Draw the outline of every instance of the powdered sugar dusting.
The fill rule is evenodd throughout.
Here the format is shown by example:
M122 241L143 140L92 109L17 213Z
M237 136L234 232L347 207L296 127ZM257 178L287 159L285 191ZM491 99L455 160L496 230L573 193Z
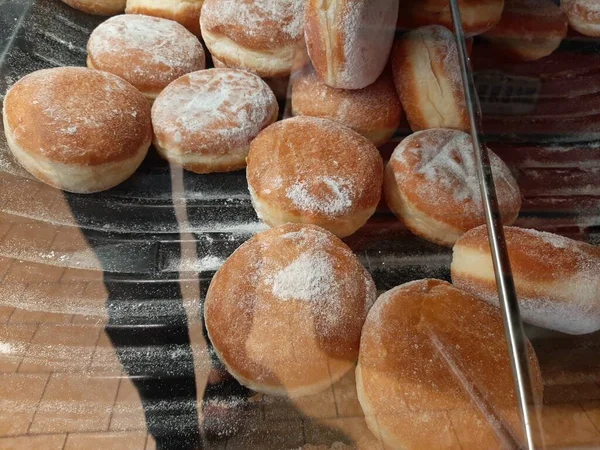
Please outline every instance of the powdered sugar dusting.
M543 240L543 241L552 245L556 248L561 249L569 248L573 246L573 240L556 234L540 231L532 229L521 229L521 231L532 236L538 237Z
M330 215L338 215L347 212L353 204L354 192L353 184L350 180L337 177L322 176L316 179L310 186L305 182L298 182L290 186L286 192L286 196L293 202L295 206L304 211L316 211ZM319 189L321 195L313 195L310 191L314 189Z
M331 261L324 252L318 252L314 253L303 253L289 265L276 273L273 279L273 285L272 290L273 294L283 300L296 299L307 301L323 301L331 294L330 290L335 289L336 281Z
M167 87L155 102L152 111L153 123L157 137L166 139L168 135L183 147L184 152L202 151L206 147L212 148L219 147L218 143L224 143L220 147L224 149L245 146L270 122L277 110L277 103L274 95L267 85L257 76L245 71L234 69L212 69L191 73L179 79Z
M88 42L87 48L96 68L112 72L133 83L154 81L166 85L180 76L193 71L203 69L205 61L203 48L197 38L178 23L170 20L142 15L129 14L110 18L94 30Z

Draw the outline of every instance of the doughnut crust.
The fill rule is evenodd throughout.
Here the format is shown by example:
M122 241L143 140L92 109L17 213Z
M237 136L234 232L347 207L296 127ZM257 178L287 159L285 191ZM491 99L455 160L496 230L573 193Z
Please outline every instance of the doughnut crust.
M570 334L583 334L600 330L600 248L554 234L515 227L505 227L505 236L522 317L525 322ZM458 287L474 294L492 304L499 305L486 228L481 226L466 233L457 241L453 251L453 259L451 269L453 283Z
M76 9L84 12L90 14L106 16L114 15L122 13L125 8L126 0L61 0L66 4Z
M358 397L370 429L382 441L386 449L497 448L522 448L512 442L523 444L522 435L510 362L500 312L473 296L441 280L427 279L403 284L381 295L371 309L363 328L356 376ZM532 346L528 342L530 367L536 399L542 400L542 381L539 366Z
M405 0L399 16L398 23L399 28L405 28L412 29L428 25L442 25L450 30L454 30L451 12L449 5L449 0ZM486 32L500 21L504 5L504 0L460 0L459 6L462 24L466 36L473 36Z
M600 3L595 0L562 0L561 5L568 18L569 25L578 32L585 35L593 37L600 37Z
M567 17L558 5L551 0L505 0L505 6L500 23L484 34L486 38L502 49L510 56L517 59L527 61L537 60L549 55L556 50L566 36L568 29Z
M301 116L278 122L267 128L252 142L248 158L247 178L252 201L258 216L271 227L290 222L309 223L321 226L339 237L349 236L362 226L375 211L380 199L383 173L383 163L378 151L368 140L350 129L331 120Z
M433 25L416 29L405 34L396 43L392 52L392 65L395 85L412 131L417 131L432 128L449 128L463 130L469 130L469 124L460 72L457 47L452 32L441 26Z
M441 245L452 246L460 236L472 228L485 223L485 219L476 164L471 136L461 131L446 129L431 129L415 133L403 140L395 150L385 170L384 191L387 204L392 211L414 234ZM510 225L516 220L521 206L521 198L519 188L508 167L496 154L488 150L495 182L497 196L504 224Z
M296 224L289 224L257 234L237 249L219 270L211 282L205 301L205 321L208 334L217 354L228 370L239 382L256 391L276 395L299 396L313 394L326 388L353 368L358 356L361 329L369 309L375 300L376 292L373 280L348 247L332 234L316 226Z
M127 0L125 12L128 14L139 14L164 18L178 22L196 35L200 37L200 16L203 0Z
M362 89L374 82L382 73L386 65L394 37L399 5L398 0L376 0L366 1L344 0L307 0L306 12L305 37L309 56L317 73L324 82L331 87L345 89Z
M228 67L243 68L264 77L282 77L290 74L296 46L301 41L304 21L304 0L206 0L202 9L201 24L203 38L212 55Z
M121 77L136 87L151 101L170 83L185 74L205 68L205 57L203 47L197 38L180 24L171 20L141 15L119 15L104 22L93 31L87 45L88 54L87 63L89 68L110 72Z
M367 138L377 147L384 144L392 137L399 125L402 117L402 108L396 92L392 77L385 72L372 84L363 89L355 90L345 90L328 87L313 70L308 70L294 78L292 89L292 114L325 118L340 122Z
M278 105L273 93L263 80L251 73L236 69L209 69L185 75L169 85L157 98L152 109L152 120L154 131L154 145L161 156L172 163L182 165L185 169L198 173L221 172L241 169L247 165L245 161L251 142L261 130L276 120L278 113Z
M15 83L6 95L3 108L4 127L9 147L18 161L34 176L44 182L58 188L74 193L90 193L106 190L124 181L135 171L146 155L151 142L150 106L141 93L127 82L110 73L75 67L61 67L33 72Z

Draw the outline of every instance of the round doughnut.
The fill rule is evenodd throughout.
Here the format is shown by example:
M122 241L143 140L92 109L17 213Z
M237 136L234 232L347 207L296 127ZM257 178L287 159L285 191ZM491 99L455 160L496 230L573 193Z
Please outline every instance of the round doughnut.
M566 16L559 6L552 0L505 0L505 7L500 22L490 30L483 35L510 56L520 60L530 61L539 59L549 55L556 50L568 32L568 21Z
M288 224L255 235L235 251L214 276L207 293L204 312L207 332L217 354L229 372L242 384L258 392L294 397L312 394L324 390L353 368L357 359L361 330L368 311L376 297L375 285L370 275L361 265L358 259L344 243L326 230L310 225Z
M406 138L396 147L385 170L384 183L384 191L386 202L394 214L415 234L430 241L451 247L461 235L475 227L486 223L471 135L461 131L446 129L431 129L412 134ZM496 154L488 150L494 178L499 205L504 224L510 225L517 219L521 205L521 198L519 188L508 167Z
M126 0L62 0L62 2L76 9L84 12L90 14L106 16L114 15L122 13L125 8Z
M397 41L392 51L392 66L395 84L408 121L413 131L435 128L450 128L462 130L469 130L469 124L461 78L457 47L453 34L446 28L436 25L431 25L408 32Z
M153 101L166 86L181 76L205 68L205 57L203 47L197 38L184 27L176 22L165 19L141 15L120 15L109 19L97 27L92 33L87 45L88 54L87 63L88 68L106 71L119 76L129 82L139 90L149 99Z
M178 22L196 35L200 37L200 16L203 0L127 0L125 11L128 14L139 14L164 18Z
M157 97L152 109L152 120L154 131L153 143L161 156L172 163L180 165L187 170L198 173L221 172L237 170L245 167L250 143L261 130L276 120L278 113L278 106L275 96L263 80L251 73L236 69L210 69L187 74L173 82Z
M600 3L596 0L562 0L561 5L568 18L569 25L578 32L585 35L595 37L600 37Z
M357 393L368 427L382 441L386 449L440 449L461 448L468 449L523 448L522 430L511 368L500 311L441 280L425 279L404 284L386 292L378 298L368 315L363 328L356 377ZM541 400L543 387L540 369L532 346L528 341L530 369L536 400Z
M309 223L321 226L339 237L346 237L360 228L375 211L380 199L383 174L383 162L377 150L368 140L349 128L327 119L299 116L279 122L267 128L252 142L248 158L247 178L252 202L259 218L271 226L277 226L288 222Z
M396 92L392 77L386 73L382 74L374 83L362 89L356 90L345 90L328 87L312 70L308 70L294 79L292 87L292 113L295 117L300 115L326 118L337 121L351 128L368 139L376 146L383 145L391 138L399 126L402 116L402 108Z
M398 0L373 0L369 1L339 0L334 1L308 0L306 8L305 38L309 56L317 73L326 84L334 88L351 89L362 89L376 81L386 66L394 38L399 5Z
M570 334L583 334L600 330L600 248L550 233L514 227L504 227L506 242L523 320L534 325ZM451 268L453 284L478 296L491 304L498 305L498 298L486 227L482 226L467 232L455 243Z
M449 0L404 0L402 12L399 16L398 27L412 29L428 25L442 25L450 30L454 30L451 12L449 5ZM500 21L504 5L504 0L460 0L459 6L462 23L466 36L473 36L486 32Z
M26 170L45 183L63 190L76 193L89 193L102 191L118 185L132 175L146 156L152 135L149 104L140 92L124 80L110 73L75 67L62 67L37 71L26 76L13 85L6 95L3 108L4 128L8 144L14 156Z
M201 21L202 35L206 44L212 55L229 67L236 67L252 71L262 77L279 77L289 75L297 43L301 41L304 21L304 0L206 0L202 9Z

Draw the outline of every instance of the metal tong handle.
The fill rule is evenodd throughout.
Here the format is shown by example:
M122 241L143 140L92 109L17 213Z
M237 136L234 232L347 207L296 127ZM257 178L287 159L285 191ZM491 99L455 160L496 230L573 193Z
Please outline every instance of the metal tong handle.
M481 132L481 110L470 65L460 13L457 0L450 0L451 9L459 56L462 80L469 118L478 175L495 275L514 378L518 401L528 448L535 449L535 443L532 417L536 416L529 364L527 344L520 316L520 312L499 209L491 167L484 137Z

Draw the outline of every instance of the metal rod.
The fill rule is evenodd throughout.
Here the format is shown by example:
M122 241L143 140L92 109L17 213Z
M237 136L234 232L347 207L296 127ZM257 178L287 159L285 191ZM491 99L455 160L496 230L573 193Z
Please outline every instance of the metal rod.
M457 0L450 0L450 4L458 49L462 80L465 93L465 99L470 121L471 132L485 216L495 275L514 378L518 403L528 448L533 450L535 446L533 424L531 411L535 409L535 402L530 375L527 342L523 329L518 302L504 235L492 173L484 137L481 132L481 110L472 74Z

